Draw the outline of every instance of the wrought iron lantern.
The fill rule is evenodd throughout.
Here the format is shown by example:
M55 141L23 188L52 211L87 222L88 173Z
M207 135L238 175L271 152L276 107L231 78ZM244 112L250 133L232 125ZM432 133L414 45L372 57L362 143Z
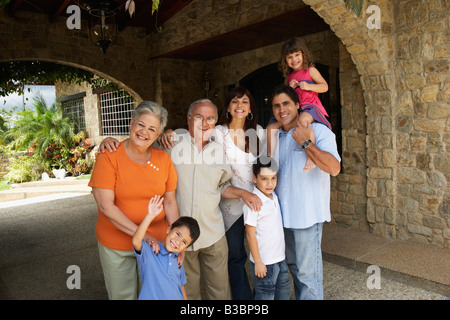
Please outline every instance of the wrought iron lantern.
M117 36L117 25L115 19L116 13L119 7L114 0L84 0L84 6L89 14L88 18L89 36L90 39L93 44L99 46L104 54L109 46L115 43Z

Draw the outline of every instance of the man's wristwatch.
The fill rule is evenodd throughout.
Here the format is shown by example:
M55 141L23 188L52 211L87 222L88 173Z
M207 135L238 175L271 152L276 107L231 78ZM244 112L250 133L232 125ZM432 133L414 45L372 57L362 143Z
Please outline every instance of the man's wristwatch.
M310 145L312 141L309 139L305 141L302 146L303 149L307 149Z

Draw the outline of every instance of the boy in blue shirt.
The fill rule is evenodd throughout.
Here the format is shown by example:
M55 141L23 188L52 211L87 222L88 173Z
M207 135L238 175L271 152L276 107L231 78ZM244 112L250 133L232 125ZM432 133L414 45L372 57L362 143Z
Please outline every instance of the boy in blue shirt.
M151 245L143 239L149 226L154 218L162 211L163 205L163 198L158 195L149 200L148 213L138 228L132 240L133 246L140 270L142 281L142 288L139 296L139 300L180 300L187 299L184 287L186 279L183 265L179 269L177 260L178 254L186 249L198 239L200 232L198 224L196 220L190 217L182 217L175 221L168 230L165 239L161 242L154 241Z

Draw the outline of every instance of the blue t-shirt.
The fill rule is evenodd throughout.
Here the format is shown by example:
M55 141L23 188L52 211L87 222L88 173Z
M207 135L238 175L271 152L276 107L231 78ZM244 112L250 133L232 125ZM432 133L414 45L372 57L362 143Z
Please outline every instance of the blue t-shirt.
M140 253L135 252L140 270L142 281L142 288L139 296L139 300L184 300L181 286L186 284L186 280L184 266L178 267L177 258L178 254L167 251L160 241L160 252L156 255L151 247L147 242L143 240Z

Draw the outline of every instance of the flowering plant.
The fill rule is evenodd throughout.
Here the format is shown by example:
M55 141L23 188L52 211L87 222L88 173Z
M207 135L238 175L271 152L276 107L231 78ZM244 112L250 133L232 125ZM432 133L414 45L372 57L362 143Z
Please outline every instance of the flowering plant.
M89 172L90 168L89 164L87 160L87 156L88 152L92 150L94 146L89 138L87 138L86 132L82 131L83 132L78 133L74 138L76 142L76 146L70 150L70 158L66 167L66 171L70 173L75 176L81 175L81 174Z

